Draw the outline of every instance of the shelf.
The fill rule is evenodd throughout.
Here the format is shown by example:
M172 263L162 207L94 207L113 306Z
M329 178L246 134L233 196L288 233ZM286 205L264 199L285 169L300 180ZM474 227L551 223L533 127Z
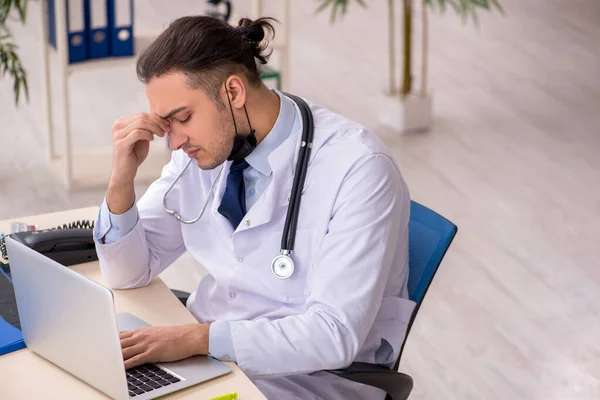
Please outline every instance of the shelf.
M106 188L109 182L112 166L112 147L97 147L99 148L81 149L77 149L72 152L72 167L71 188ZM171 155L171 150L167 148L167 144L161 140L151 143L149 155L139 169L135 179L135 183L150 183L159 178L162 171L163 166L169 162ZM52 168L58 176L63 176L65 168L65 161L64 157L57 157L51 161Z
M137 57L141 51L151 44L154 39L161 33L158 32L154 33L144 33L134 36L134 55L130 56L108 57L104 58L92 59L80 62L74 63L68 65L68 71L69 75L76 72L90 70L98 68L104 69L110 67L116 67L129 64L136 61ZM285 49L286 45L281 41L273 41L270 45L274 50L281 51Z
M154 39L161 33L159 31L154 33L142 33L134 35L134 55L130 56L108 57L104 58L92 59L80 62L74 63L68 65L68 73L71 74L75 72L95 69L100 68L104 69L108 67L126 65L136 61L137 57L141 51L151 44Z

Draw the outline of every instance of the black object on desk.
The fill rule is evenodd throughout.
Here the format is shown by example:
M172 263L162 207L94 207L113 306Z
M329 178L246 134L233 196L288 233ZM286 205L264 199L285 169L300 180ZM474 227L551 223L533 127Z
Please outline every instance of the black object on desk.
M92 229L68 228L66 229L55 229L20 232L11 234L11 238L65 266L69 266L92 261L98 260L96 252Z

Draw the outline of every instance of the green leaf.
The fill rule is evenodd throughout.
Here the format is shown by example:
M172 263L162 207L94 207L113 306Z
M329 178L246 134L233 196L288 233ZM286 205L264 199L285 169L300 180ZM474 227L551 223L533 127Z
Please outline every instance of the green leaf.
M27 73L17 53L18 47L16 43L12 42L13 37L6 25L7 19L18 21L24 24L27 17L27 10L28 0L0 0L0 78L8 76L12 78L13 82L13 90L15 98L15 103L18 105L24 94L28 102L29 99L29 90L27 78Z
M436 10L435 6L432 2L432 0L423 0L423 6L425 7L429 7L434 11Z
M479 21L477 13L475 8L471 8L471 13L475 27L478 29L479 27Z
M466 21L466 6L464 0L460 0L460 2L461 3L457 4L457 10L456 8L457 13L461 16L461 22L464 24Z
M7 19L18 21L24 24L26 21L28 0L0 0L0 27L2 30L6 30L6 23ZM10 17L13 10L13 5L18 15L18 18Z
M328 8L330 4L331 4L333 0L322 0L322 4L315 10L315 13L319 13Z
M20 97L20 83L18 79L15 79L14 82L13 89L15 96L15 104L18 105Z
M7 18L10 13L10 12L12 5L12 0L2 0L2 2L0 6L0 25L4 25Z
M338 2L335 2L331 16L330 21L330 23L334 23L336 19L337 15L338 8L339 4Z
M489 10L490 8L489 0L471 0L474 5L477 6L484 8Z
M25 73L25 71L23 71L24 74L22 79L22 83L24 88L26 100L29 101L29 91L27 79Z
M331 7L330 23L333 24L338 17L338 13L341 13L342 18L346 13L348 8L348 4L353 0L320 0L321 4L314 12L318 14L326 9ZM363 0L355 0L361 7L365 8L367 3Z
M501 14L505 15L505 12L503 8L499 2L498 0L491 0L493 5L494 5Z
M25 24L26 20L27 12L27 1L29 0L16 0L16 6L22 23Z
M446 1L444 0L438 0L438 1L440 8L441 12L444 13L445 13L446 9Z
M1 64L5 69L8 62L8 54L1 50L0 48L0 66Z
M450 6L452 6L457 13L459 12L460 8L459 4L454 0L444 0L444 4L450 4Z

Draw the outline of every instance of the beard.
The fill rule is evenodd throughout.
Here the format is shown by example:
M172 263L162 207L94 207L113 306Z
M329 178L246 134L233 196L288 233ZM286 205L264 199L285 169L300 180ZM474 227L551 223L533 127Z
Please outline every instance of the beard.
M208 149L201 148L196 157L198 167L204 170L211 170L226 162L232 150L235 134L235 130L231 119L231 115L224 110L224 112L220 112L219 119L217 126L219 127L217 139Z

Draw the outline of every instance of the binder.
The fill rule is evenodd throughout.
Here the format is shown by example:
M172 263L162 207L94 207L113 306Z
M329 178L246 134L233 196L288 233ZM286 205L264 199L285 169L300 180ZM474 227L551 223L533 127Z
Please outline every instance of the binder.
M109 0L109 5L110 47L112 56L134 56L133 22L133 0Z
M48 7L47 11L48 23L47 25L48 29L48 37L50 45L56 50L56 33L55 20L56 22L55 13L55 0L48 0Z
M20 324L14 291L11 280L3 268L0 268L0 355L21 349L26 347L21 332L18 328Z
M87 23L89 27L88 32L87 40L89 47L89 58L94 59L108 57L110 53L109 42L108 15L108 0L86 0L86 8L90 13L86 13Z
M7 353L21 349L26 347L23 338L21 331L10 324L0 317L0 356Z
M74 63L84 61L88 59L87 42L86 17L86 9L85 0L67 0L67 21L68 43L69 63Z

